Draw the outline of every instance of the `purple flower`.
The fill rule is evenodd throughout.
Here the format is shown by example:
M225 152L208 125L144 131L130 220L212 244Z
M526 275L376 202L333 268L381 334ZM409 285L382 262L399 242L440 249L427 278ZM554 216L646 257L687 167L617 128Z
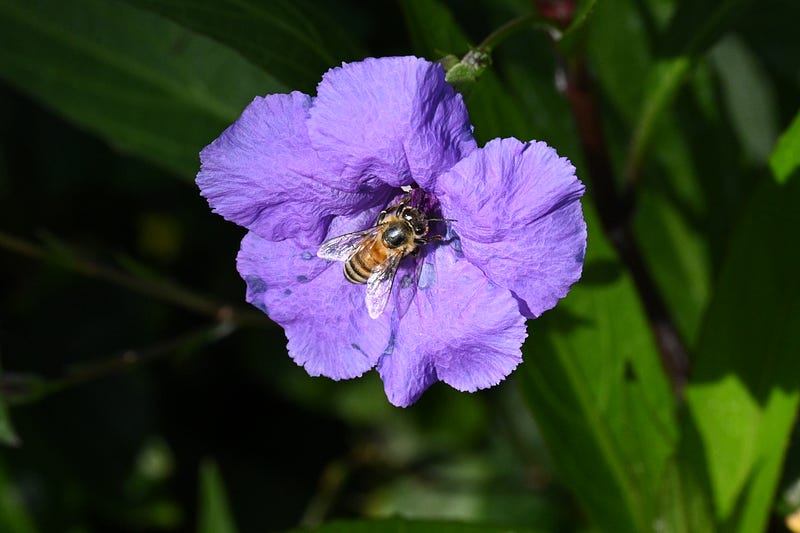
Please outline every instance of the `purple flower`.
M202 166L196 181L215 212L249 230L242 243L236 264L247 285L247 300L285 328L289 355L312 376L324 375L335 380L353 378L376 366L390 401L397 406L410 406L433 383L440 380L459 390L471 392L500 383L521 361L521 346L527 334L525 321L553 307L581 275L586 239L586 229L579 200L584 191L572 165L544 143L495 138L482 148L477 147L463 100L445 80L442 66L415 57L391 57L346 64L323 75L316 98L297 92L255 98L239 119L201 153ZM385 308L372 319L367 308L366 285L347 282L342 263L316 257L322 243L334 237L374 227L380 212L406 198L429 219L431 228L416 252L400 259Z

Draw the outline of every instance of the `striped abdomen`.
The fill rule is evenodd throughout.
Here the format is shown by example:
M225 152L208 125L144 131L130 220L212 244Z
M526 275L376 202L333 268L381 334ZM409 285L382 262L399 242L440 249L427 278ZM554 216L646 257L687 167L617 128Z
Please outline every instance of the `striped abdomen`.
M375 269L385 261L387 256L387 248L381 243L381 239L379 238L373 238L349 258L344 266L344 274L347 280L357 284L366 283L369 277Z

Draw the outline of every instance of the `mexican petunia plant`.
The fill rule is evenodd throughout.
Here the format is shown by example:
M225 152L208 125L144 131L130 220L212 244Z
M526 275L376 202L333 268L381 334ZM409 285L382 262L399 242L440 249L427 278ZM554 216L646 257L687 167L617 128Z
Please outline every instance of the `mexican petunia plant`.
M495 139L478 148L463 99L446 81L442 66L416 57L388 57L347 64L326 72L314 97L297 92L256 98L233 124L202 152L197 184L215 212L249 230L242 242L236 265L247 286L247 299L285 329L289 355L312 376L322 375L336 380L356 377L375 367L382 378L388 399L398 407L413 404L430 385L440 380L459 390L471 392L500 383L521 361L521 346L526 336L526 319L535 318L555 305L581 275L587 232L579 202L584 190L571 164L543 142L522 142L513 138ZM385 308L372 318L365 303L366 285L347 282L341 263L316 256L325 240L375 226L380 212L406 197L431 220L431 238L400 261Z

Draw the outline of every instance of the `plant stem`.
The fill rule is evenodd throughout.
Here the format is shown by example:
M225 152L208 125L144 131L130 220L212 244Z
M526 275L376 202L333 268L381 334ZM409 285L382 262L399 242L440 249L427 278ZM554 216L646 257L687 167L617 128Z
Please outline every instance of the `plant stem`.
M0 396L11 404L22 404L34 402L46 397L93 380L115 374L193 346L217 341L230 335L237 328L231 321L223 321L176 337L146 348L137 350L129 349L112 356L78 366L59 379L46 380L30 375L7 372L0 374Z
M530 12L508 21L496 29L483 40L477 47L478 50L489 53L500 43L515 32L529 25L538 24L546 24L543 18L534 12Z

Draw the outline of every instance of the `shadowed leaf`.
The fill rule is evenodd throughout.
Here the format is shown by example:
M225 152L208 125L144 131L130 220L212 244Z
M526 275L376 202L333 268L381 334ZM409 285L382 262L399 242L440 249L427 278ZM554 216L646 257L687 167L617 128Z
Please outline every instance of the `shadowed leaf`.
M198 152L232 122L255 95L283 91L282 86L228 49L157 16L120 3L88 0L79 4L52 0L17 1L0 2L0 77L39 100L52 109L102 137L121 150L134 153L188 178L194 176L199 165Z

